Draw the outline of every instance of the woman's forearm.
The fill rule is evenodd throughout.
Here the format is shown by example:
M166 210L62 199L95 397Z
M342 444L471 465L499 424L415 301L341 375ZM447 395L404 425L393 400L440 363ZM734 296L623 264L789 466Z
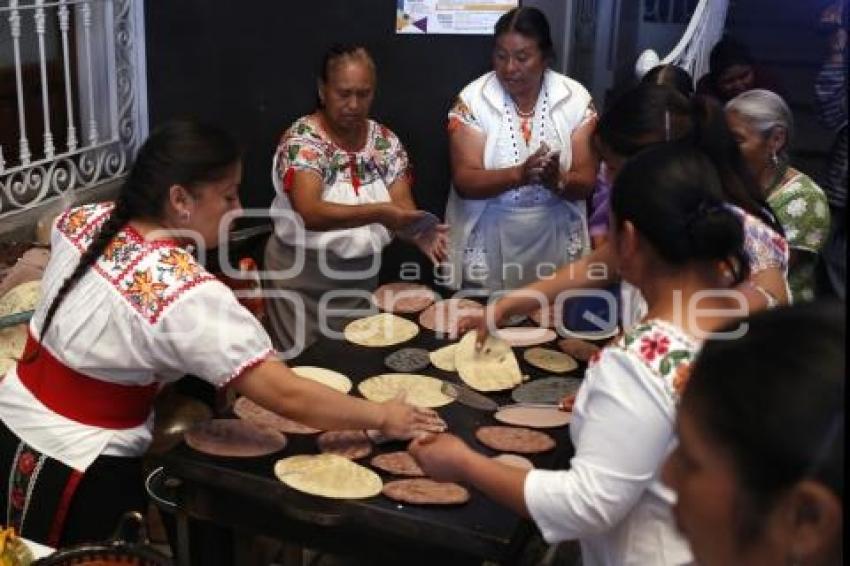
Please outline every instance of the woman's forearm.
M507 168L487 170L467 167L456 168L452 178L454 187L460 196L467 199L483 199L495 197L510 189L522 185L521 170L519 166Z

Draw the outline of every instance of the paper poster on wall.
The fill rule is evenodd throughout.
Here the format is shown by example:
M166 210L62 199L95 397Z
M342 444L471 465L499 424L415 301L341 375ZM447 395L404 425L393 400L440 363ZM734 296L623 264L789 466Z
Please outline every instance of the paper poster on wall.
M453 34L492 35L494 25L500 16L511 9L516 8L520 0L397 0L396 31L400 34Z

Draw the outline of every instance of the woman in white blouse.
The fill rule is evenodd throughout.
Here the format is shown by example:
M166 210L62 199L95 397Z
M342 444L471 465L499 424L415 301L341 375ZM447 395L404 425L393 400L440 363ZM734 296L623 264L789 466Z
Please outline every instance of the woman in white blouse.
M219 129L193 122L175 121L160 126L143 145L115 203L90 204L66 211L56 222L51 237L52 254L42 280L43 299L31 320L24 357L0 379L0 505L6 517L2 522L28 538L54 547L109 538L124 512L146 509L141 459L151 441L154 400L162 386L190 373L219 388L231 387L266 408L313 427L325 429L377 428L400 439L428 430L443 430L437 414L395 401L379 405L342 394L309 380L300 379L276 357L267 333L226 286L204 269L186 248L190 245L216 247L224 217L241 209L238 192L241 173L240 151L232 137Z
M412 176L408 156L398 137L385 126L368 118L376 87L375 65L365 48L355 45L334 45L325 55L318 84L319 106L314 113L301 117L285 131L276 151L271 175L277 192L271 208L275 231L265 250L265 270L275 272L263 284L280 296L270 296L266 303L271 333L276 347L290 357L312 344L323 333L339 332L349 320L369 314L371 293L376 288L381 251L396 234L413 243L435 263L444 260L447 250L446 225L431 224L418 231L414 227L428 215L417 209L411 194Z
M709 292L720 287L719 260L742 255L743 230L740 221L724 202L719 175L706 156L691 147L669 144L642 152L623 167L612 189L612 220L611 245L617 255L622 277L638 287L648 302L648 314L639 324L611 343L592 359L574 405L569 433L576 451L568 470L520 470L505 465L471 449L455 436L441 435L413 441L409 449L428 475L436 479L467 482L536 523L549 543L577 538L581 543L583 565L671 565L691 563L688 545L677 532L670 512L674 494L659 481L660 465L675 443L674 424L678 399L687 378L690 364L700 346L702 337L720 322L720 314L740 305L727 296Z
M516 288L554 272L559 266L579 258L590 250L584 201L592 192L598 163L589 143L595 126L595 113L589 93L581 84L548 68L554 58L552 39L545 15L535 7L521 7L504 14L495 25L494 69L463 88L449 114L449 135L453 185L447 203L446 220L451 227L451 271L448 278L453 287L483 288L491 291Z

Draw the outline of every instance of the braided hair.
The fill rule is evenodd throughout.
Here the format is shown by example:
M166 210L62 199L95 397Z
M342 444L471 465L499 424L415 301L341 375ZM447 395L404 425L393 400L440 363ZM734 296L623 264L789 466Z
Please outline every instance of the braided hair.
M46 312L39 339L40 346L50 327L56 313L66 296L102 255L112 241L131 220L157 221L163 219L172 186L179 185L194 194L201 185L222 179L232 165L240 159L240 150L233 136L220 128L191 120L170 120L154 130L140 149L128 176L121 187L112 212L81 256L77 266L61 285ZM34 354L23 362L32 361L39 351Z

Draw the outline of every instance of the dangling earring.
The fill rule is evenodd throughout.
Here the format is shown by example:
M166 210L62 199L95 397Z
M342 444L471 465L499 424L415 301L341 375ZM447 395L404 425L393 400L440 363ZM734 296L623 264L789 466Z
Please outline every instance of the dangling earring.
M771 156L771 160L774 167L778 169L779 165L779 159L777 155L776 151L773 151Z
M190 221L191 215L189 211L187 210L182 210L179 215L180 219L183 223L187 223Z

